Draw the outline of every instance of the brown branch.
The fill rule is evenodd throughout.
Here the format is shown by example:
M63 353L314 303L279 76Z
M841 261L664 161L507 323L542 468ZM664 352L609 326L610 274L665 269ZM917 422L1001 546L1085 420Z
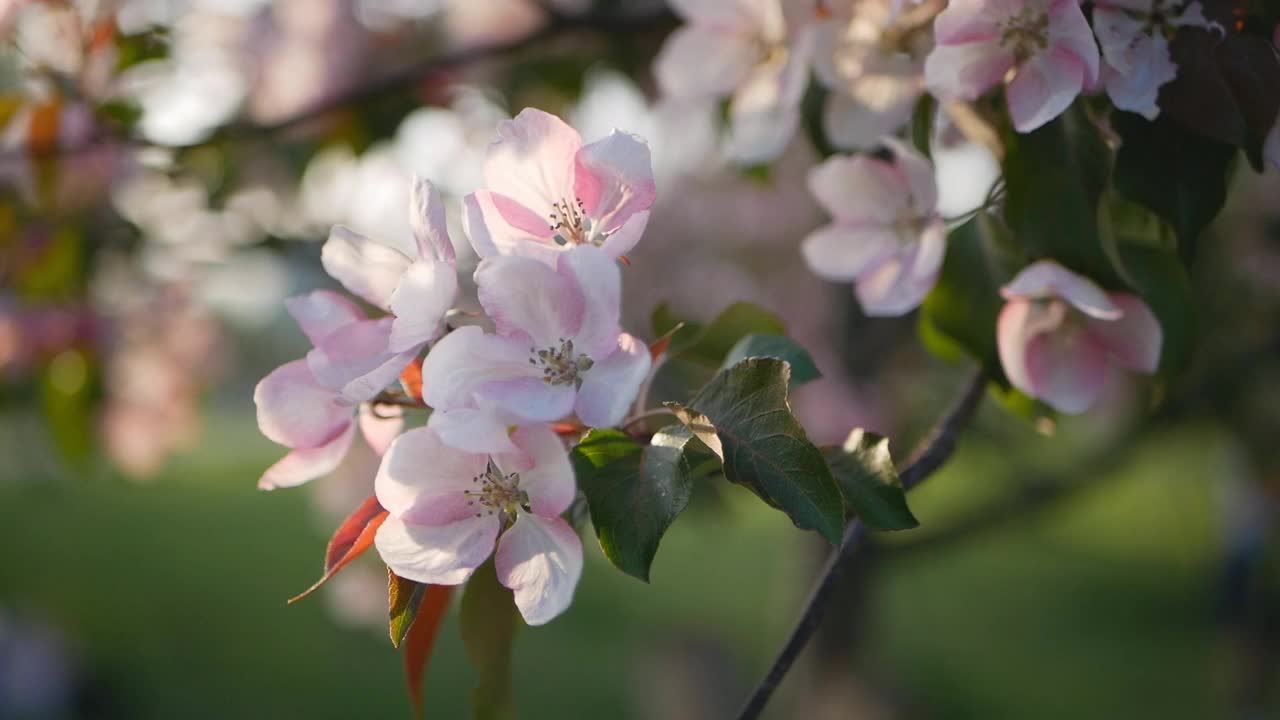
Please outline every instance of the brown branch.
M795 627L766 675L759 683L739 715L740 720L757 719L775 691L817 629L842 573L843 568L856 551L866 533L866 527L855 518L847 525L840 545L830 556L819 580L813 590ZM980 370L975 372L962 396L921 443L899 475L905 490L917 486L948 461L954 452L960 434L973 418L986 386L986 376Z

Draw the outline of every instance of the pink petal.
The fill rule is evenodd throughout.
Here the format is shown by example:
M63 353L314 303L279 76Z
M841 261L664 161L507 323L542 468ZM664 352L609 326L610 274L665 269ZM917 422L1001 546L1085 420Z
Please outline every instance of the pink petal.
M551 237L554 233L548 231L545 221L538 232L531 233L511 224L499 210L496 203L497 194L486 191L478 191L464 198L463 223L469 239L478 256L488 258L503 255L515 255L537 259L554 267L557 257L564 250L552 241Z
M930 161L909 145L892 137L882 139L882 143L894 153L893 169L903 177L902 184L908 187L912 202L911 206L915 214L923 216L931 214L937 206L938 190L933 166Z
M644 141L633 135L615 130L603 139L586 145L577 153L574 190L576 198L582 202L588 217L592 219L594 232L613 233L637 213L648 210L654 203L656 192L649 147Z
M545 382L539 373L538 377L514 378L486 383L475 391L475 402L481 406L491 406L518 419L517 424L558 421L568 416L573 409L576 393L573 385L553 385Z
M843 224L878 227L889 226L896 220L898 213L906 207L910 189L905 176L897 171L889 164L868 155L834 156L809 172L808 181L809 189L822 207Z
M859 84L868 90L858 93L836 91L829 96L823 109L823 128L832 144L843 149L865 150L874 148L884 137L894 134L906 124L922 91L919 80L912 78L895 78L883 77Z
M1070 414L1082 413L1093 405L1101 393L1106 376L1105 352L1086 333L1040 333L1030 338L1026 350L1026 368L1035 396L1059 411Z
M799 96L795 94L791 76L793 64L788 60L758 66L734 94L730 103L731 133L727 151L736 160L742 163L766 162L779 156L786 148L799 125Z
M432 258L453 267L456 261L454 246L449 236L443 200L438 191L431 183L419 177L415 177L412 184L410 211L410 224L415 240L420 258Z
M384 454L390 444L401 432L403 428L403 409L397 406L381 405L375 409L367 404L363 404L359 407L358 416L358 423L367 444L379 456Z
M321 259L326 272L343 284L346 289L379 308L387 309L393 292L402 274L410 263L410 259L396 249L369 239L341 225L332 227L330 235L322 249Z
M519 487L528 494L531 509L534 514L546 517L558 516L568 509L576 494L574 475L563 441L547 426L539 424L520 427L511 435L511 440L519 449L520 453L495 456L494 461L503 472L519 472L520 480Z
M1038 128L1056 117L1066 110L1083 89L1085 80L1083 65L1078 57L1065 49L1055 48L1035 56L1019 67L1007 90L1007 97L1010 115L1015 129L1019 132L1026 133Z
M375 479L375 492L381 505L392 514L412 524L437 526L449 524L475 515L478 511L467 494L478 486L475 479L487 470L488 455L463 452L444 443L432 428L420 427L405 432L392 442L384 455Z
M398 379L401 373L417 354L416 347L407 352L393 353L388 348L393 318L387 317L376 320L365 320L350 324L329 335L307 355L307 365L321 385L340 392L344 400L352 405L372 399Z
M813 273L829 281L840 282L850 281L872 268L879 266L884 260L898 252L897 237L891 232L880 227L862 227L833 224L818 229L804 239L801 248L804 259Z
M650 216L650 211L646 210L632 215L616 230L606 238L600 247L610 258L618 258L630 252L636 245L642 236Z
M1100 69L1100 56L1094 33L1084 15L1079 0L1053 0L1049 9L1049 43L1051 52L1062 51L1078 60L1083 65L1082 76L1083 88L1090 89L1097 85Z
M777 0L671 0L670 4L673 10L691 24L714 28L726 32L750 33L760 27L764 15L762 7Z
M563 284L572 291L564 313L578 313L578 324L571 329L576 351L586 353L594 359L613 351L618 338L621 295L621 273L617 263L601 249L585 244L562 254L556 267Z
M913 274L911 268L914 258L913 254L902 255L898 254L885 259L877 267L858 277L855 287L855 292L864 312L871 317L890 317L904 315L919 306L936 281L934 276L921 277Z
M283 458L271 466L260 478L258 488L262 490L271 490L279 488L294 487L333 472L341 463L350 448L355 431L354 424L348 423L347 428L332 440L318 447L292 450Z
M1102 320L1115 320L1121 318L1122 312L1111 300L1105 291L1092 281L1069 270L1053 260L1041 260L1025 268L1007 284L1001 288L1001 294L1005 299L1026 298L1047 298L1060 297L1085 314Z
M994 42L977 42L963 45L939 45L927 56L925 64L925 82L929 91L940 99L968 101L976 100L988 90L1000 83L1010 68L1014 66L1014 55Z
M518 419L507 415L495 407L479 408L457 408L449 410L437 410L432 413L427 424L445 443L462 451L485 454L518 453L518 449L511 441L508 429L512 424L518 423Z
M1001 22L1016 12L1016 8L1007 7L1010 3L991 2L990 0L954 0L939 14L934 23L934 38L938 45L957 45L982 42L987 43L998 43L1002 31Z
M1143 33L1132 42L1123 66L1110 63L1103 68L1102 77L1108 94L1117 108L1141 114L1149 120L1154 120L1159 114L1157 103L1160 88L1176 77L1177 69L1171 58L1167 40L1161 34L1153 38Z
M1125 293L1110 293L1109 298L1124 313L1120 319L1112 321L1089 319L1089 332L1096 343L1103 348L1117 364L1130 369L1148 374L1154 373L1158 367L1161 354L1163 334L1158 320L1146 304L1137 296Z
M618 425L625 417L651 367L651 359L647 346L630 335L623 333L618 336L616 342L617 349L611 354L597 361L586 374L575 405L576 414L589 427L612 427Z
M564 200L572 200L574 165L575 156L582 144L578 133L554 115L532 108L525 108L514 118L499 124L497 139L490 145L484 166L484 173L487 190L507 197L541 217L550 212L554 203Z
M550 347L558 348L562 339L572 337L582 324L583 300L575 285L577 281L536 260L514 256L499 256L482 260L475 273L479 302L493 321L499 335L518 340L526 346L541 350Z
M387 350L393 352L417 351L424 344L438 337L442 321L456 300L458 288L456 273L452 264L431 258L417 260L407 268L390 299L389 308L395 317L391 325Z
M569 525L558 517L548 518L522 512L514 525L500 537L495 558L495 565L499 581L514 592L514 600L526 622L531 625L544 624L563 612L570 604L582 570L582 548L580 539Z
M521 341L485 333L480 327L468 326L451 332L434 345L422 364L424 402L437 411L477 407L475 393L487 384L518 378L533 378L541 382L542 371L529 363L529 345Z
M269 374L257 384L254 394L259 428L263 434L274 442L293 448L315 448L326 444L348 429L351 423L352 407L339 404L339 394L322 386L316 381L305 360L297 360L281 366Z
M365 318L364 314L357 305L340 294L329 290L316 290L306 295L291 297L285 300L287 310L313 344L319 344L323 338L344 326Z
M398 576L421 583L447 585L456 585L465 582L492 552L499 528L498 516L469 517L449 525L431 526L410 524L393 515L384 520L375 537L375 545L384 563Z
M679 98L723 97L728 95L743 82L758 58L758 49L750 33L728 32L703 25L687 25L677 29L669 35L654 61L654 75L664 95Z

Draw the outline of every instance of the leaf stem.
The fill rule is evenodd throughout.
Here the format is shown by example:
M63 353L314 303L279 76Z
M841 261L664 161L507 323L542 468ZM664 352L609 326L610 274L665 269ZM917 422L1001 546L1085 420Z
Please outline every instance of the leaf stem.
M742 720L758 718L779 685L815 632L823 616L844 568L850 561L867 532L865 526L855 518L846 526L841 544L830 556L822 574L814 588L795 627L764 678L759 683L738 716ZM986 386L986 376L979 370L974 373L962 395L921 443L899 475L905 490L909 490L925 480L948 460L954 452L960 434L973 418Z
M635 414L625 420L620 424L619 429L624 431L636 424L650 419L654 417L659 417L665 415L675 417L674 412L666 407L657 407L646 411Z

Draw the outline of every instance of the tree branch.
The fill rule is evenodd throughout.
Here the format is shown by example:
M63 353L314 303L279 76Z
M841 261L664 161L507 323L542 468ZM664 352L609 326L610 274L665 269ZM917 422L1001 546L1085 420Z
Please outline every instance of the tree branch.
M840 545L831 555L818 582L815 586L796 625L767 674L758 685L739 715L740 720L750 720L758 717L789 670L812 637L821 620L844 567L856 551L866 533L866 527L855 518L847 525ZM905 490L917 486L944 464L954 452L960 434L973 418L987 384L985 376L980 370L975 372L962 396L921 443L899 475Z

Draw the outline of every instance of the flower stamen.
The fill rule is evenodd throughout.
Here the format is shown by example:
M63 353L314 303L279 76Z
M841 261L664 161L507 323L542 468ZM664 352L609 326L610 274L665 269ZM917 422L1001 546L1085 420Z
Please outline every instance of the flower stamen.
M530 348L531 357L528 359L530 364L543 367L543 379L545 383L555 386L573 384L575 389L580 389L583 381L582 375L593 367L594 362L588 355L580 353L576 356L572 339L559 338L560 347L552 346L544 349Z

